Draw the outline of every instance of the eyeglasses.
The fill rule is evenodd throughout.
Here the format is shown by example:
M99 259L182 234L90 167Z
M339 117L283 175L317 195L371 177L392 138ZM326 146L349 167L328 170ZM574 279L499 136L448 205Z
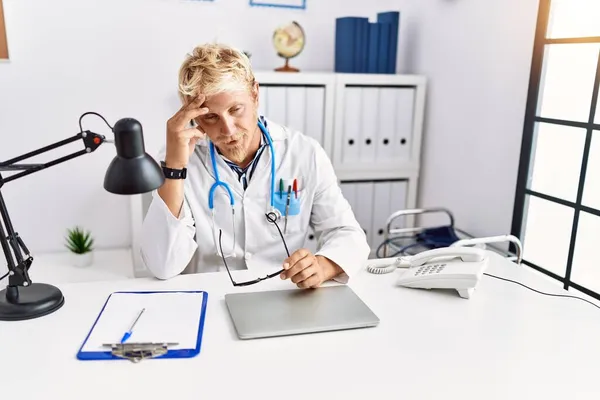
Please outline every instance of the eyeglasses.
M264 280L272 278L281 274L284 270L284 268L274 273L264 276L266 277L259 278L249 281L241 282L237 282L233 280L231 273L229 269L225 258L223 255L222 245L221 243L222 231L223 230L219 229L219 247L221 251L221 256L224 264L226 268L231 281L234 286L247 286L258 283ZM274 224L277 229L279 233L286 251L288 257L291 257L283 234L276 221L277 216L274 212L270 212L265 215L268 221Z

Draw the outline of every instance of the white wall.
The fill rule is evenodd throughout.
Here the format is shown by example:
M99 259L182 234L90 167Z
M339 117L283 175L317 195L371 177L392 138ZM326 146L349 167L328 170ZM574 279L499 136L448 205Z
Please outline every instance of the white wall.
M154 154L163 142L165 121L180 107L176 96L177 69L184 56L195 44L216 39L229 42L251 52L254 68L270 70L283 64L271 47L271 34L276 26L291 19L299 21L307 30L307 48L292 64L306 71L333 71L334 18L349 15L374 16L378 11L398 10L402 12L398 72L424 73L430 79L422 184L422 205L445 205L454 211L461 225L478 234L506 232L510 226L537 0L507 0L500 3L471 0L429 0L425 1L375 0L359 2L336 0L321 2L308 1L307 11L248 7L248 0L217 0L213 2L166 0L52 0L4 0L11 62L0 64L0 161L78 133L77 119L85 111L101 112L111 123L124 116L138 118L144 126L147 150ZM93 231L99 248L129 246L130 238L128 198L107 194L102 187L104 172L115 151L108 143L94 153L10 183L2 189L15 225L28 246L35 252L61 250L65 229L78 223ZM78 142L32 160L49 160L82 148ZM109 134L96 117L84 118L84 129Z
M528 85L538 7L538 0L504 0L500 2L475 0L429 0L415 10L410 39L410 69L429 77L428 97L423 145L422 184L420 188L421 206L443 206L452 210L460 227L477 236L506 234L510 232Z
M169 0L55 0L51 2L39 0L4 0L5 13L11 61L0 66L0 161L76 134L78 119L83 112L92 110L101 113L112 123L126 115L142 121L148 151L154 154L162 143L166 121L179 107L176 90L178 68L185 55L197 44L216 39L230 42L251 52L255 69L271 69L282 65L271 44L272 31L281 23L295 18L306 28L308 46L293 64L305 70L331 70L333 66L334 17L355 13L367 15L398 8L393 0L379 0L351 5L342 0L328 1L326 6L310 4L308 11L250 7L247 0L237 0L208 2ZM111 145L104 145L94 153L7 184L2 190L15 226L32 251L61 250L65 229L79 223L94 232L99 247L121 247L130 245L129 208L128 198L111 195L102 189L104 171L115 153ZM83 148L78 142L34 159L49 160ZM84 128L110 133L95 116L84 118Z

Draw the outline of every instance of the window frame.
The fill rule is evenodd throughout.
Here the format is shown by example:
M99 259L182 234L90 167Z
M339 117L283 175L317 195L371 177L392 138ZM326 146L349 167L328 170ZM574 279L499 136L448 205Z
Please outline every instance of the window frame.
M543 72L545 49L548 44L563 44L600 43L600 37L546 38L551 8L552 0L540 0L534 42L524 122L513 214L511 234L521 239L525 220L526 196L533 196L572 208L574 212L565 276L560 276L523 258L524 264L561 282L565 291L571 287L599 300L600 294L581 285L571 281L571 274L578 230L580 213L586 212L600 217L600 210L582 205L582 201L592 137L594 131L600 132L600 124L594 124L595 115L597 108L600 83L600 50L598 56L588 122L581 122L541 117L537 116L541 81ZM582 128L586 130L586 136L575 203L528 189L527 185L531 165L536 123L545 123Z

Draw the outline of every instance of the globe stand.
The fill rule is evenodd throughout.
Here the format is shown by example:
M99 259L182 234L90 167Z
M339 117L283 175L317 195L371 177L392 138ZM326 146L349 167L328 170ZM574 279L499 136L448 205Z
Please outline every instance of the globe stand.
M285 61L285 65L281 67L275 69L275 71L280 72L299 72L300 70L294 67L289 66L289 58L286 58Z

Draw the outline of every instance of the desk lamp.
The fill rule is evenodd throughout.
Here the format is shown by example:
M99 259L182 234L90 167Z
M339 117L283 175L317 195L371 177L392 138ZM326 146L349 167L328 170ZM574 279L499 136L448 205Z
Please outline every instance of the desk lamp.
M105 142L113 142L100 135L88 130L83 131L81 124L82 118L89 113L101 117L114 134L114 142L117 154L110 164L105 174L104 187L107 191L115 194L132 195L151 191L162 186L165 178L160 167L145 151L142 128L141 124L133 118L124 118L117 121L113 128L101 115L93 112L86 112L79 119L80 132L72 137L0 163L0 171L22 171L5 178L0 173L0 189L7 183L30 174L94 151ZM33 259L23 241L14 229L6 208L5 202L0 191L0 241L8 266L8 273L0 277L0 281L8 276L9 281L6 289L0 291L0 320L14 321L38 318L58 310L64 303L63 293L55 286L43 283L32 283L28 272ZM23 160L81 139L85 149L43 164L18 164Z

